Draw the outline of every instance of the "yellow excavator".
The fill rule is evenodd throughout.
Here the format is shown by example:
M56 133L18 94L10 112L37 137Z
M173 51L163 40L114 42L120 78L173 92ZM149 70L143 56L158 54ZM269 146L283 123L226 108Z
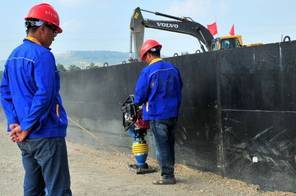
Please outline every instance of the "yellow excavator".
M214 38L208 29L202 25L194 21L189 17L184 17L182 18L161 13L146 10L138 8L135 9L131 19L130 25L131 33L130 50L130 54L132 54L132 48L134 44L134 46L137 59L139 56L139 50L143 42L144 38L144 28L150 28L168 31L186 34L193 36L199 41L200 47L203 52L221 50L233 48L239 48L244 46L241 35L225 36ZM174 20L156 20L144 19L142 12L145 12L172 19Z
M216 50L227 49L234 48L238 48L243 47L242 36L240 35L226 35L228 36L223 36L213 39L211 43L211 50L215 51Z

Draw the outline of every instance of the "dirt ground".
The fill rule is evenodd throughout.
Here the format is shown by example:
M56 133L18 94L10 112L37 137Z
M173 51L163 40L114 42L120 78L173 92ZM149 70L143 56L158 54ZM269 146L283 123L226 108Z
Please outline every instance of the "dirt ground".
M278 192L261 192L258 186L253 185L249 185L241 181L224 178L209 172L202 172L197 170L193 170L182 165L176 165L176 171L177 185L159 185L161 186L152 185L152 180L157 179L160 173L154 173L142 175L136 175L127 168L127 162L133 162L133 158L118 152L108 153L104 151L97 150L85 145L80 145L68 142L68 148L73 195L82 196L86 195L93 196L98 196L103 195L107 196L120 195L120 196L147 195L155 196L160 195L173 195L177 196L202 195L226 196L231 195L249 195L280 196L296 195L292 193ZM10 141L8 136L1 125L0 138L0 196L18 196L22 195L22 191L23 169L21 164L20 153L16 145ZM157 165L154 160L148 160L148 163L155 166Z

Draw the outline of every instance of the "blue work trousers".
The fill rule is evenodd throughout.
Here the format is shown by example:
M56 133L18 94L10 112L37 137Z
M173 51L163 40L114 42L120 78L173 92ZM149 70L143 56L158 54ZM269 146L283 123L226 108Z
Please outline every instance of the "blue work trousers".
M176 117L171 119L163 120L151 120L150 123L150 128L153 133L156 147L156 153L157 159L159 163L162 178L168 179L170 178L174 178L174 174L175 154L174 146L175 144L175 129L177 121Z
M22 153L22 157L23 165L25 171L24 184L24 196L39 196L43 195L50 196L71 196L72 194L70 188L70 179L68 163L66 143L64 138L39 138L37 139L27 139L23 142L19 142L18 145Z

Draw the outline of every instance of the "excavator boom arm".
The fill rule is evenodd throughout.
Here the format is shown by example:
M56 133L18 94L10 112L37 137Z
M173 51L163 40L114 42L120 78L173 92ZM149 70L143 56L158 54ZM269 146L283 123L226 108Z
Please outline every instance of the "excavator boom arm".
M181 21L175 21L155 20L144 20L143 23L145 27L150 28L158 29L168 31L186 34L193 36L203 43L207 48L209 51L210 49L211 43L213 39L213 37L209 31L203 26L195 22L191 21L185 21L187 20Z
M131 20L130 26L131 32L135 47L136 52L138 57L138 52L143 42L144 36L144 28L150 28L168 31L174 32L191 35L198 39L199 43L200 43L203 50L204 51L203 45L206 46L207 50L211 50L211 43L214 38L207 28L200 24L196 22L190 20L186 18L181 18L164 14L158 12L154 12L143 10L141 10L138 6L135 10ZM145 11L157 15L173 19L175 20L156 20L144 19L141 11Z

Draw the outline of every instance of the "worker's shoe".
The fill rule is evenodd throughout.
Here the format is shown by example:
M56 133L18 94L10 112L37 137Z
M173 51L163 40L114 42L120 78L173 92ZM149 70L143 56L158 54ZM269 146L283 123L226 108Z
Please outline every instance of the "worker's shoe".
M176 184L176 180L174 176L173 178L163 178L159 180L156 180L152 182L154 185L169 185Z

